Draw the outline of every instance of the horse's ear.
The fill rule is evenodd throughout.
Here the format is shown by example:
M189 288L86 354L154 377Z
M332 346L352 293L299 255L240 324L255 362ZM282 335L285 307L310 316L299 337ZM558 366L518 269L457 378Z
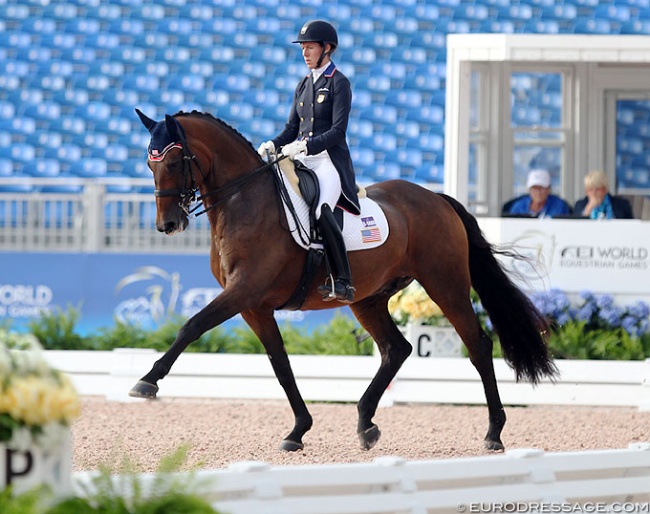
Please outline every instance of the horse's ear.
M156 121L148 117L138 109L136 107L135 111L139 117L144 126L148 129L147 130L151 132L152 128L156 125Z
M167 131L173 141L177 141L181 139L178 132L177 121L171 116L167 114L165 116L165 123Z

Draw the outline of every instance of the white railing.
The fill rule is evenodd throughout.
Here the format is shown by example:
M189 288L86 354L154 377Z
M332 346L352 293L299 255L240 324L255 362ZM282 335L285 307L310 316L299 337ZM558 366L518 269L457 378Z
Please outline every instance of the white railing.
M547 380L535 387L529 384L515 382L513 372L502 359L495 359L495 370L503 403L507 405L577 405L627 406L650 409L650 361L615 361L563 360L555 361L562 376L554 384ZM171 372L160 384L160 397L189 397L251 399L286 399L285 393L279 385L266 355L218 354L186 353L179 357ZM410 357L383 396L381 405L386 406L396 403L438 403L485 404L484 391L477 372L467 358L428 358ZM127 401L129 391L162 354L151 350L121 349L110 352L78 351L46 351L46 357L53 367L68 373L81 395L105 396L108 400ZM379 365L379 356L363 356L291 355L290 359L298 385L306 401L333 401L356 402L367 388Z
M153 192L153 179L53 179L16 177L0 179L0 245L4 250L19 251L121 252L206 253L210 246L209 224L205 216L191 220L188 228L183 234L173 237L164 237L155 228L156 207Z
M233 464L226 469L197 472L193 482L203 484L201 494L222 514L414 514L490 512L592 512L597 513L650 512L650 443L636 443L627 449L560 453L548 453L535 449L515 449L500 455L427 461L407 461L394 457L381 457L370 463L293 466L272 466L258 462L241 462ZM73 476L73 486L79 494L90 487L93 473L78 473ZM138 478L145 488L154 478L150 475L143 475Z

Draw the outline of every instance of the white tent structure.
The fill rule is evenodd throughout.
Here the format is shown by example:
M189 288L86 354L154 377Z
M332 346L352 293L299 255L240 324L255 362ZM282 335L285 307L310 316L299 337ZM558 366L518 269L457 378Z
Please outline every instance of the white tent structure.
M629 101L650 105L650 36L505 34L456 34L447 37L447 65L445 143L445 192L457 198L478 215L497 216L505 200L525 192L525 174L532 165L552 165L553 191L572 203L584 194L582 177L591 169L602 169L609 175L611 190L620 194L650 194L649 169L630 162L617 146L617 121ZM634 178L628 185L622 179L627 176Z

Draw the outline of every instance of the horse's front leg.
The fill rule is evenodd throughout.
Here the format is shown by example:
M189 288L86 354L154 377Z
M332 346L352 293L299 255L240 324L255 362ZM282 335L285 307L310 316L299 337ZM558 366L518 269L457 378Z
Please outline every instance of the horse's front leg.
M161 358L155 362L150 372L141 378L128 394L133 397L155 399L159 388L157 382L169 373L173 364L190 343L196 340L203 334L241 311L229 306L236 302L228 301L228 295L225 291L184 324L179 331L173 343Z
M280 449L287 451L303 450L304 446L302 439L305 433L311 429L313 420L298 389L280 331L272 311L248 311L242 313L242 316L261 341L265 348L275 374L287 397L294 414L295 422L294 427L290 434L283 439L280 445Z

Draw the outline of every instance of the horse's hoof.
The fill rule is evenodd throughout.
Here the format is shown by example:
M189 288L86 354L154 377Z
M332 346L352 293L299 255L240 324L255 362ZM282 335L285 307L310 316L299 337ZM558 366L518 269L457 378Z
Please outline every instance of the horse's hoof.
M304 449L304 444L301 442L292 441L288 439L284 439L281 443L279 448L284 451L291 452L299 451Z
M381 433L377 425L374 423L371 427L365 430L358 433L358 436L361 443L361 448L365 450L369 450L373 448L379 440Z
M487 438L484 442L485 448L491 451L503 451L506 449L505 448L501 441L487 440Z
M152 399L156 399L156 395L159 389L156 385L141 380L129 391L129 396L139 398Z

